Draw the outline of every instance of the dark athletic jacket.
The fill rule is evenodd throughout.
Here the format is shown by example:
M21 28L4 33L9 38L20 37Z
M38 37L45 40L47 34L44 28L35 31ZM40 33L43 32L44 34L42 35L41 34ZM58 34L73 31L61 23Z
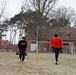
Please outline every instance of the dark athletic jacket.
M20 40L18 44L19 49L23 49L27 48L27 42L24 40Z

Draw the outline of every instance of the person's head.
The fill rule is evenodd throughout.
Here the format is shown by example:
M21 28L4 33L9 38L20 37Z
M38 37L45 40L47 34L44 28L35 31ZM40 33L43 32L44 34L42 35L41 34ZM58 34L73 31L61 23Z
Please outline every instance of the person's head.
M58 34L53 35L56 37L58 37Z
M25 37L22 37L22 40L25 40Z

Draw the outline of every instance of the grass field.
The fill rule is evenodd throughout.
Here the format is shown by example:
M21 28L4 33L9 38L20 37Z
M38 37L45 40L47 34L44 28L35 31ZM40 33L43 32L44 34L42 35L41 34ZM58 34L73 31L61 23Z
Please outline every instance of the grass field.
M0 75L76 75L76 54L60 54L59 57L59 64L57 65L55 65L54 53L37 53L39 54L33 53L28 53L27 57L26 57L24 62L19 62L18 54L17 56L15 52L0 52ZM38 58L38 62L35 62L36 58Z

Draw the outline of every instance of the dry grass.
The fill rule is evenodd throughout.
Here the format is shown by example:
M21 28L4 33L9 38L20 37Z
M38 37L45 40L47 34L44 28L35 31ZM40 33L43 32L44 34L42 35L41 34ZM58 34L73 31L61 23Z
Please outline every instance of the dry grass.
M54 62L55 64L54 53L37 53L39 54L33 53L28 53L28 54L24 62L25 63L19 62L19 59L15 52L0 52L0 75L76 75L76 55L74 54L60 54L59 57L59 65L55 65ZM37 57L39 61L38 62L37 64L35 61L35 60Z

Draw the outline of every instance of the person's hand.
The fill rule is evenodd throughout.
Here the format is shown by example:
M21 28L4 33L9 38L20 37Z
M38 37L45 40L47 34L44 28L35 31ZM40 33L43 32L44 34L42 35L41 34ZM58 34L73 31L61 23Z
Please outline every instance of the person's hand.
M19 55L19 51L16 51L16 55Z
M60 53L63 53L63 49L61 47L60 49Z

